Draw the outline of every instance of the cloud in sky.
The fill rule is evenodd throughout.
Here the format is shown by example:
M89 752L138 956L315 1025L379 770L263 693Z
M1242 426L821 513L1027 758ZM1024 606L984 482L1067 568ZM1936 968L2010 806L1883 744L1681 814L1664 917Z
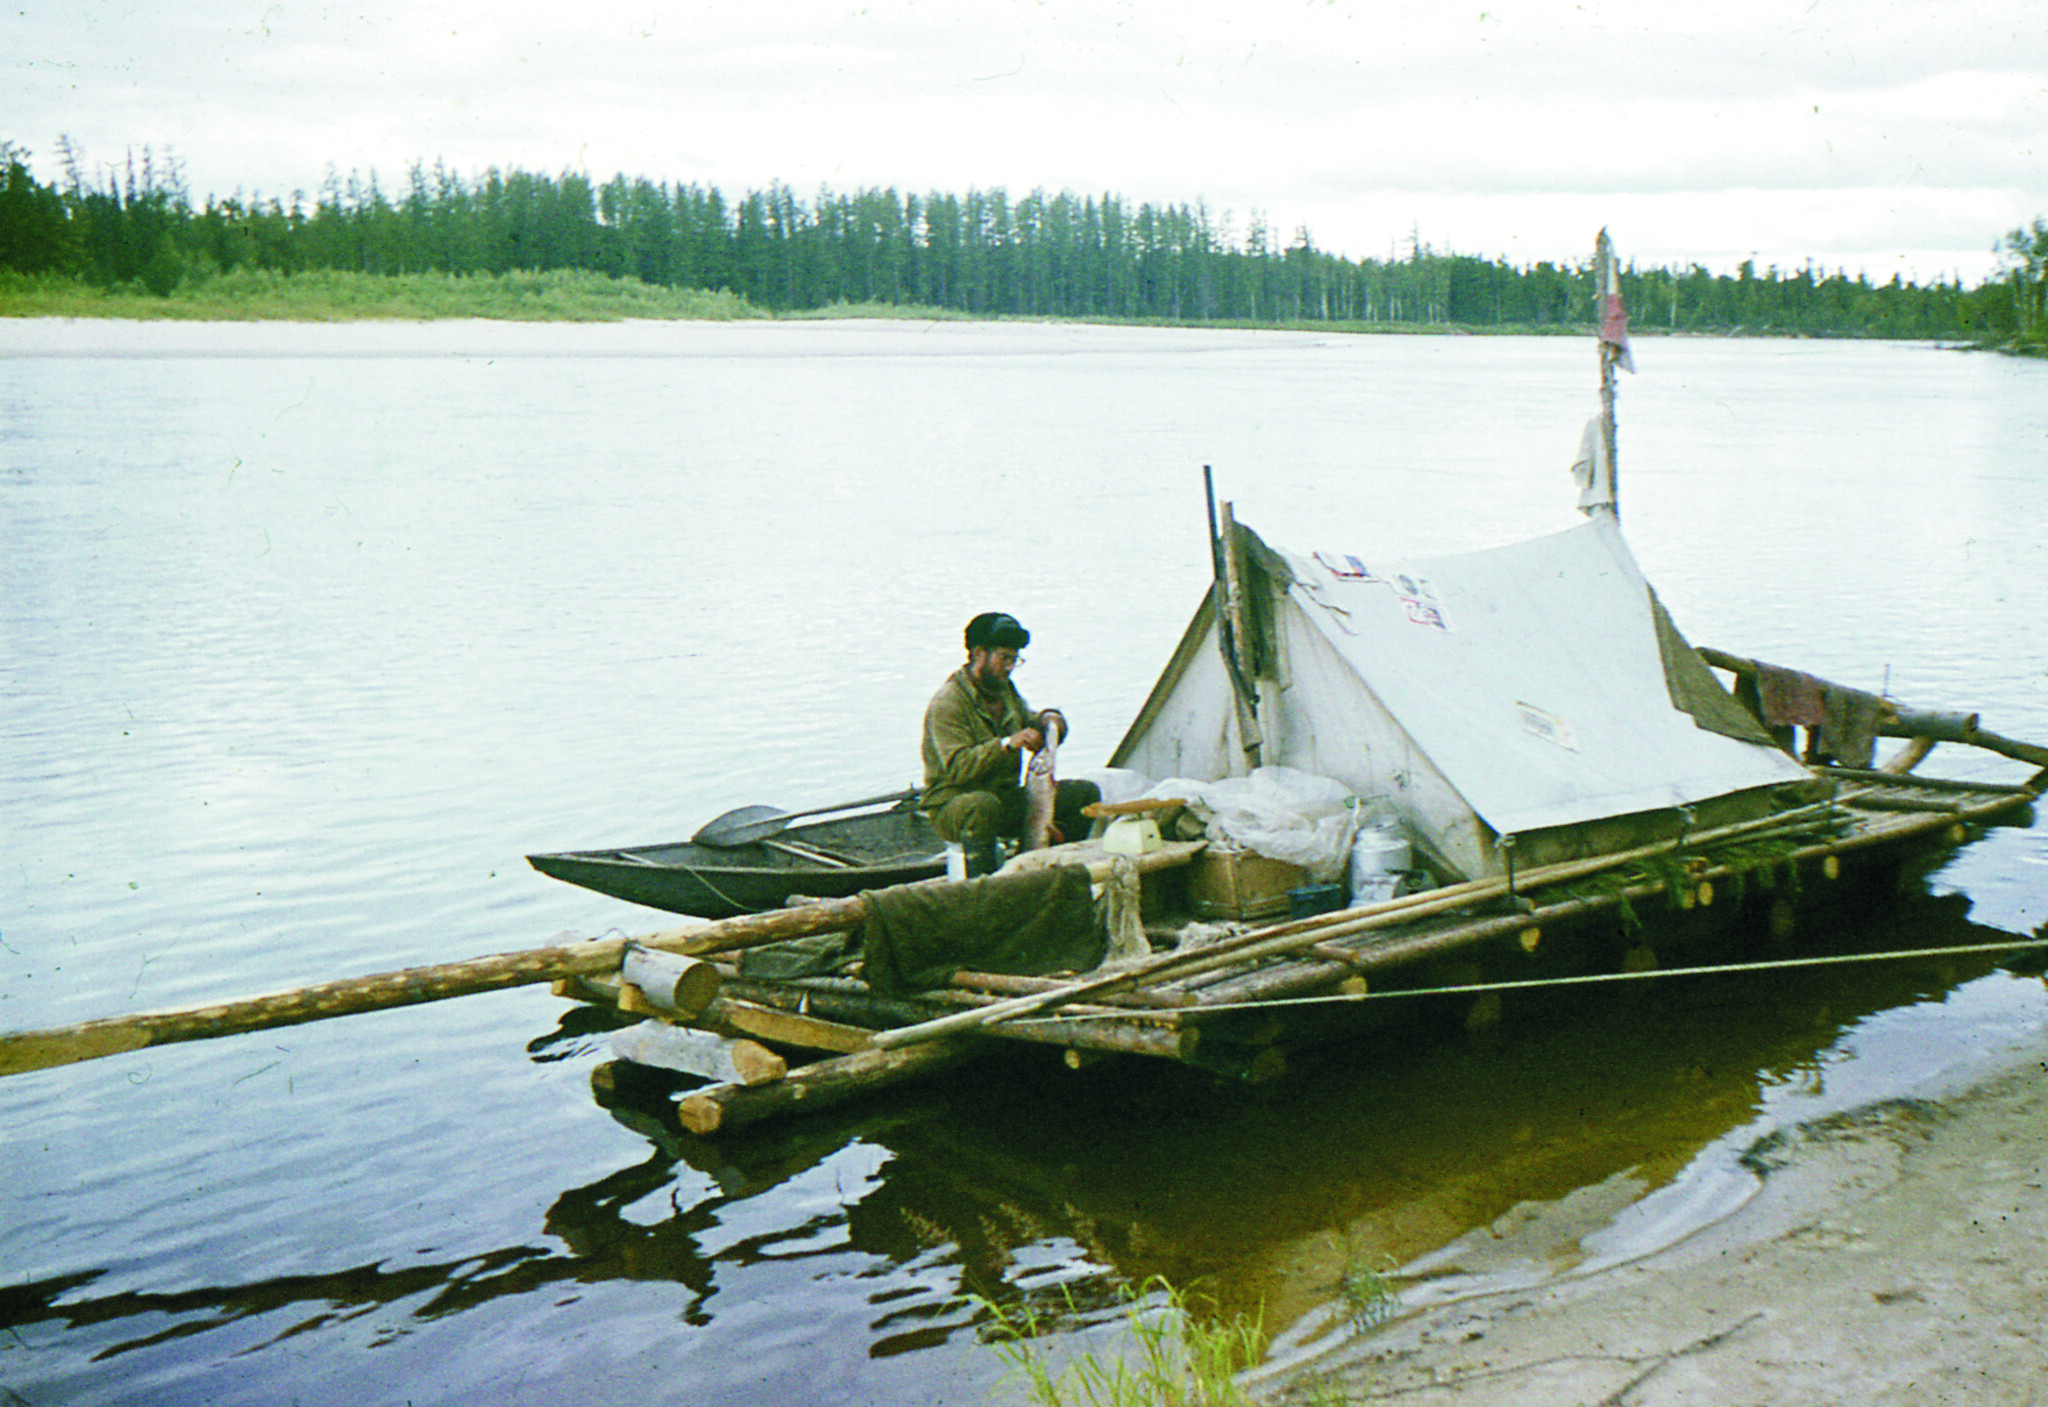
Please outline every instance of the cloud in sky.
M1256 211L1285 239L1305 225L1321 248L1380 257L1415 233L1436 247L1521 260L1582 258L1603 223L1637 262L1730 266L1739 260L1974 280L1995 268L1992 247L2005 232L2048 211L2048 12L2035 0L1717 0L1715 6L1523 0L1469 7L1314 0L781 0L531 6L434 0L409 5L202 1L171 6L74 1L10 15L0 135L34 149L46 180L60 133L101 163L146 145L181 159L194 195L316 193L330 166L398 185L414 160L471 175L493 165L710 184L732 194L780 180L797 189L1071 189L1157 203L1202 202L1241 231Z

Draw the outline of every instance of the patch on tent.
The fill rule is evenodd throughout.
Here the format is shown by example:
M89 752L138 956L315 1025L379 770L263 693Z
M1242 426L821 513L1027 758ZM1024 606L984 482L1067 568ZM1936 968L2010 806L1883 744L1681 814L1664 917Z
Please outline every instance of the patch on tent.
M1525 732L1573 752L1579 751L1575 729L1569 721L1555 714L1518 700L1515 706Z
M1408 618L1413 623L1448 631L1453 628L1431 583L1427 578L1407 573L1397 573L1390 583L1406 609Z
M1315 560L1339 580L1365 582L1373 582L1378 580L1367 566L1355 555L1327 553L1317 550L1314 554Z

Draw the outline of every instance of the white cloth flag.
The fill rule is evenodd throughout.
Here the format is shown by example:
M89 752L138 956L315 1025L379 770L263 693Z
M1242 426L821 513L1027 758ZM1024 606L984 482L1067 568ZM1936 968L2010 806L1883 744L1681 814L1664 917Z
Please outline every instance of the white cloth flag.
M1589 516L1602 509L1612 513L1616 504L1612 454L1603 418L1597 414L1586 423L1577 455L1572 465L1572 474L1580 489L1578 507Z

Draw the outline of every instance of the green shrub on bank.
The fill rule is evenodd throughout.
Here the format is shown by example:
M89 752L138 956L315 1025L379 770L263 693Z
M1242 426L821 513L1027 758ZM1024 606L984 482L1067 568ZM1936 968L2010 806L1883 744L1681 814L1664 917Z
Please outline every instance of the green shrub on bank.
M47 317L212 320L282 320L309 321L475 319L539 321L615 321L629 319L735 320L763 316L733 292L659 287L587 271L562 270L501 275L428 274L385 276L339 271L311 271L293 274L239 268L227 274L188 274L161 294L135 282L107 290L67 276L0 271L0 317Z

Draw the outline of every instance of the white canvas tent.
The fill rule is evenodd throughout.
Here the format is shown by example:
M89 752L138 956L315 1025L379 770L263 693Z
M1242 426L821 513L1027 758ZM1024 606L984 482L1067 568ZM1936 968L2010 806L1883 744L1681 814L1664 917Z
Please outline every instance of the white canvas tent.
M1404 817L1423 861L1447 878L1498 874L1506 867L1496 841L1514 834L1518 866L1674 835L1682 824L1705 825L1766 811L1770 789L1811 779L1732 699L1668 621L1609 514L1552 536L1487 552L1404 563L1365 562L1346 554L1277 552L1240 527L1246 641L1241 650L1258 689L1263 764L1284 764L1341 781L1361 798L1386 800ZM1154 778L1214 779L1247 771L1230 677L1218 645L1217 591L1212 590L1111 761Z

